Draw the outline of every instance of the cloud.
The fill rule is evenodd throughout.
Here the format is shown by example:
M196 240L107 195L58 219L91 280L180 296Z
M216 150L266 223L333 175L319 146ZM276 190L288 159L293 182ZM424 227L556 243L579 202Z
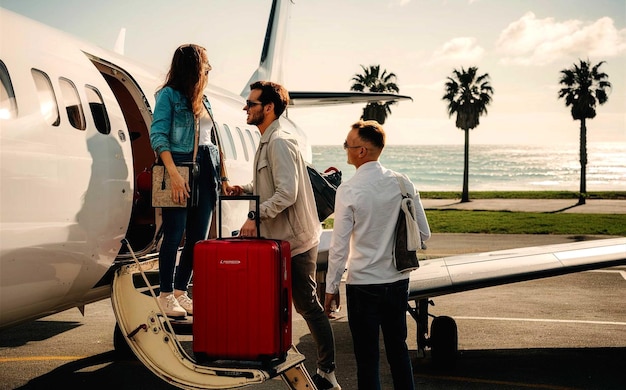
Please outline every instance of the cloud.
M462 61L474 63L481 59L485 51L481 46L477 45L475 38L469 37L457 37L459 38L454 38L444 44L439 48L435 50L429 62L431 65L449 61L456 62Z
M496 50L504 55L499 62L506 64L514 64L528 66L540 66L553 63L563 58L576 57L580 58L593 57L613 57L626 52L626 29L617 30L612 19L608 17L601 18L589 24L579 20L571 20L559 22L553 18L537 19L534 13L528 12L520 19L512 23L502 31L496 43Z

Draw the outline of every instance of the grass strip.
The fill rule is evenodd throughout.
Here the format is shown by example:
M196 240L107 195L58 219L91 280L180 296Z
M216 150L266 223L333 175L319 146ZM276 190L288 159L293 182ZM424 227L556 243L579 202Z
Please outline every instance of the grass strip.
M505 211L445 210L425 210L433 233L481 233L504 234L577 234L626 236L626 214L611 215L607 214L548 213L515 212ZM470 199L578 199L578 193L567 191L480 191L470 193ZM626 191L604 191L602 192L588 192L587 199L603 199L626 200ZM461 199L461 192L440 191L442 192L420 192L421 199ZM331 217L323 223L325 228L332 229L335 221Z
M456 210L425 210L432 232L437 233L477 233L500 234L574 234L626 236L626 214L608 214L542 213L520 212Z
M540 213L499 211L449 210L425 210L432 233L474 233L497 234L550 234L626 236L626 214L613 214ZM334 224L334 218L329 218L323 224L325 228L332 229Z

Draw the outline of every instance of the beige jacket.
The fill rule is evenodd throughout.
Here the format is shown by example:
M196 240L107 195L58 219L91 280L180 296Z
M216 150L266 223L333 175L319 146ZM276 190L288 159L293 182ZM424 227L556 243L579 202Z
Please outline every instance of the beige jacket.
M306 165L300 152L297 141L291 134L280 127L279 120L275 120L266 130L261 138L259 147L256 153L254 162L255 170L252 183L243 186L245 192L260 196L261 237L285 240L290 243L292 256L303 253L318 245L321 232L321 225L318 219L316 205Z

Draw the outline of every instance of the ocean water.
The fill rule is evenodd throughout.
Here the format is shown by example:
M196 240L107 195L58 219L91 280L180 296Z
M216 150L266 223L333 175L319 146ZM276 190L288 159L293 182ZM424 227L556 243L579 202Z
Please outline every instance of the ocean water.
M579 144L555 145L470 145L469 158L469 191L536 190L555 190L578 191L580 186ZM386 167L408 175L421 191L462 191L463 177L464 145L387 145L379 161ZM626 191L626 143L588 143L587 148L588 159L586 179L587 183L587 191ZM312 163L320 172L331 166L341 169L343 180L348 180L354 173L356 168L346 163L346 153L341 146L325 146L315 145L313 149Z

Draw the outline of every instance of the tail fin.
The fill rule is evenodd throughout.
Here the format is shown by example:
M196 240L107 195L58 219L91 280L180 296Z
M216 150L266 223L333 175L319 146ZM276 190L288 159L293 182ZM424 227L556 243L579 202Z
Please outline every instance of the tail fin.
M246 98L250 91L249 85L253 82L260 80L265 80L283 83L283 66L284 48L287 37L287 32L286 27L292 0L273 0L265 36L263 49L261 54L259 66L241 92L241 96Z
M124 55L125 48L125 44L126 28L121 28L117 39L114 47L114 51L120 55Z

